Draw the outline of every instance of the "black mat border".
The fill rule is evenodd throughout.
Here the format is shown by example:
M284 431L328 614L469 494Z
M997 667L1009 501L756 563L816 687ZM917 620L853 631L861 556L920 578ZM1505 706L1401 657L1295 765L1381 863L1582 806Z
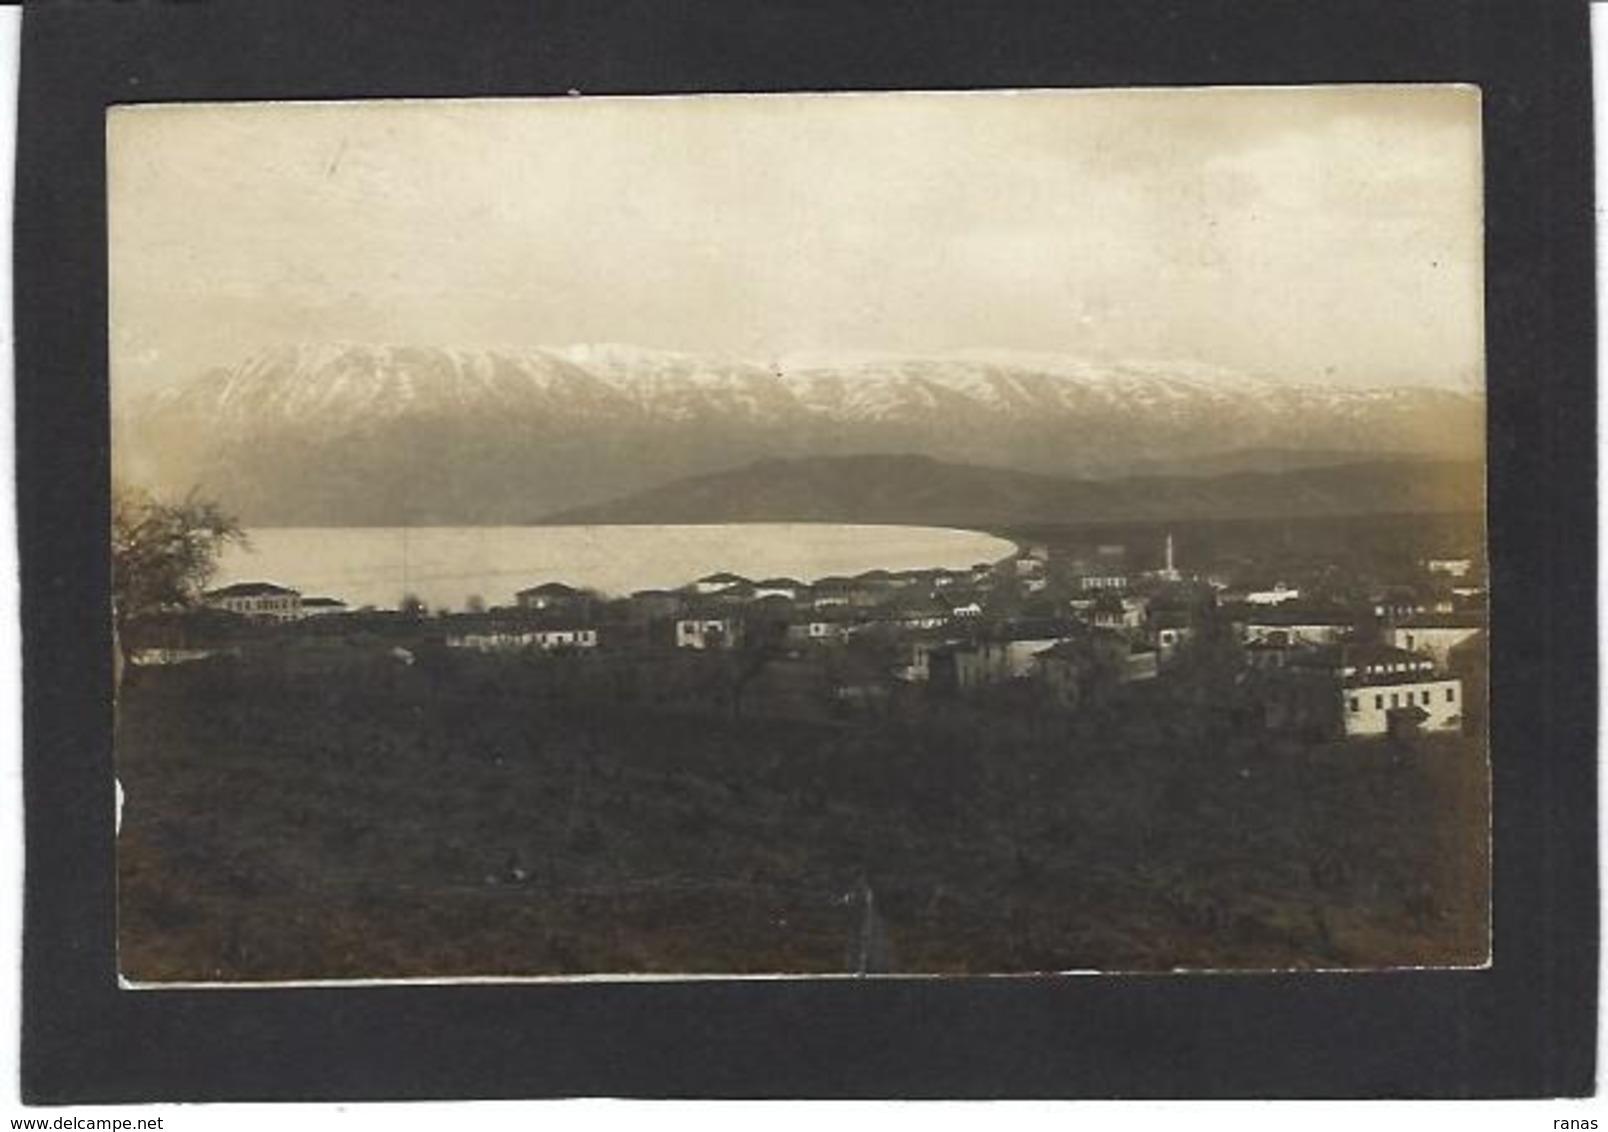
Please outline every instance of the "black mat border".
M1418 1097L1580 1095L1593 1087L1597 944L1594 361L1588 46L1585 3L1328 0L923 3L762 0L749 2L257 2L37 5L25 11L16 225L18 502L23 585L26 853L22 1092L28 1102L566 1096L835 1097ZM113 982L105 529L107 482L103 108L122 101L666 92L1398 81L1478 83L1485 91L1496 798L1496 955L1490 971L934 982L722 983L124 993Z

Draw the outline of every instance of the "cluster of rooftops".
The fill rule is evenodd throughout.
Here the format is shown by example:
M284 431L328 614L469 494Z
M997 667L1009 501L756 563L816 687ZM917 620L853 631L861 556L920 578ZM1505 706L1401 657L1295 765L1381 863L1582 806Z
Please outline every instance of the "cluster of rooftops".
M1177 647L1188 638L1203 607L1234 627L1257 661L1313 667L1330 667L1329 650L1336 645L1354 650L1347 668L1354 679L1412 675L1418 662L1401 659L1355 660L1365 641L1415 654L1439 632L1472 633L1483 629L1482 573L1470 559L1443 557L1419 563L1425 586L1377 587L1364 598L1340 604L1322 601L1278 580L1261 587L1227 578L1188 576L1177 567L1169 534L1157 569L1131 572L1127 547L1112 544L1052 551L1044 545L1023 546L1014 557L968 567L870 571L804 580L784 575L753 579L729 570L711 572L675 589L642 589L617 599L558 580L545 580L516 592L512 605L474 612L473 617L582 627L612 620L736 620L744 617L812 624L816 640L838 638L857 627L890 622L909 633L936 632L963 622L971 639L1004 632L1028 615L1066 618L1087 626L1119 631L1134 641L1157 648ZM339 598L304 596L289 586L250 580L207 592L208 605L280 622L348 610ZM1450 581L1470 591L1456 606L1438 591ZM1397 636L1380 635L1379 624L1390 623Z
M957 569L878 570L804 580L783 575L752 579L729 570L714 571L675 589L648 588L617 598L559 580L544 580L516 592L510 605L449 615L441 625L447 646L492 651L535 649L567 652L662 647L707 650L782 644L800 653L863 639L893 646L893 651L849 649L838 655L863 666L880 655L878 680L920 681L961 691L1022 679L1038 681L1072 703L1093 674L1122 683L1153 679L1178 665L1202 639L1236 640L1247 689L1298 704L1309 691L1345 705L1347 733L1376 733L1409 703L1433 730L1455 726L1462 702L1456 650L1482 647L1486 621L1482 570L1464 559L1420 562L1419 581L1381 585L1354 574L1343 587L1294 584L1246 584L1245 576L1194 575L1178 569L1169 537L1160 569L1129 571L1120 545L1075 554L1030 546L1009 559ZM207 603L261 620L292 621L348 609L339 599L307 597L272 582L245 582L208 592Z

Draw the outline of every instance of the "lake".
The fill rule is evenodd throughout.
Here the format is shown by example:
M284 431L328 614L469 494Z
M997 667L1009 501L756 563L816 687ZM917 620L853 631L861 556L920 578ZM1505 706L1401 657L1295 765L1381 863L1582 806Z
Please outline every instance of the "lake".
M212 585L259 580L278 582L310 596L336 597L353 606L395 607L405 593L415 594L431 607L461 610L472 595L490 605L511 604L516 591L551 580L619 595L647 588L677 588L713 571L729 571L754 579L782 576L808 581L827 575L853 575L873 569L959 568L1007 557L1016 549L1008 540L974 531L914 526L810 524L736 524L669 526L639 525L431 528L260 528L249 531L250 549L229 548Z

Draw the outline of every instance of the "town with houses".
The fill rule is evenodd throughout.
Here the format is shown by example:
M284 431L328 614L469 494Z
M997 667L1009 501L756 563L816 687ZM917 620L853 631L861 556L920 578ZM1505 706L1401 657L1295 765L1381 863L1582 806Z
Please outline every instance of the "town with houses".
M270 581L240 582L207 592L201 621L148 630L130 651L133 664L174 663L253 648L253 642L302 638L325 642L367 632L392 642L384 654L396 664L411 665L424 654L539 657L570 666L626 698L666 704L688 687L682 678L689 659L718 655L744 658L750 714L785 716L876 714L914 696L929 702L1020 695L1070 712L1122 688L1162 680L1189 663L1233 666L1240 724L1324 739L1470 730L1480 718L1484 700L1486 587L1483 562L1467 556L1425 557L1392 578L1347 577L1330 565L1270 577L1246 560L1196 567L1178 557L1171 532L1155 547L1096 541L1021 541L1015 556L965 569L875 570L855 576L746 578L730 572L711 573L676 589L649 589L614 598L555 579L535 579L507 606L487 608L472 598L467 612L429 611L413 598L394 610L353 609L337 597L313 595Z
M116 964L131 986L454 979L1346 971L1489 967L1492 926L1491 591L1547 584L1488 566L1479 91L1421 83L1409 89L1292 88L611 100L240 107L108 116L110 302L108 703L117 789Z

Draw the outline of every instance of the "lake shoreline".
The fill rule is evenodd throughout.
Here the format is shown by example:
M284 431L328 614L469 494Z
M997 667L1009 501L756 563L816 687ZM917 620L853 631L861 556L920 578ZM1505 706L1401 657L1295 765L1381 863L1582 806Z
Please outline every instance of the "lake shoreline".
M465 608L474 603L505 604L524 588L555 581L617 597L645 589L678 589L710 573L729 572L756 580L783 577L805 582L828 576L853 576L875 570L959 569L998 562L1020 552L1015 539L972 529L884 524L768 523L760 524L641 524L433 527L260 527L247 530L247 546L227 550L213 584L268 581L357 606L393 607L410 594L434 608Z

